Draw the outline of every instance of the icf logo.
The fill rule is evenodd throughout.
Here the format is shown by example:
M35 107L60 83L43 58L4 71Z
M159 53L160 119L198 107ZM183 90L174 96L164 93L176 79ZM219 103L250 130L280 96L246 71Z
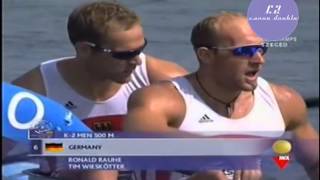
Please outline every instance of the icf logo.
M281 170L283 170L287 167L290 160L290 156L289 154L291 151L292 147L290 142L286 140L278 140L276 141L275 141L272 147L273 151L275 152L277 156L273 157L273 159L277 165Z

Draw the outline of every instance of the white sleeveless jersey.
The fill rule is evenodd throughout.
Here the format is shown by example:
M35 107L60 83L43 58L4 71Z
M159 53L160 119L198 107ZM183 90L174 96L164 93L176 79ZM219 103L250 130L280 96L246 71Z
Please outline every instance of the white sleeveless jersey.
M65 60L71 57L60 58L52 60L42 63L40 67L46 90L47 96L48 97L62 104L69 109L76 115L81 119L91 128L95 130L112 131L117 131L122 130L123 117L127 112L127 102L129 97L132 92L139 88L146 86L150 84L149 79L147 73L146 60L146 56L141 52L140 57L142 62L140 66L139 64L134 71L131 76L131 80L127 83L122 85L120 89L110 98L102 102L95 102L84 97L79 94L75 91L66 83L61 75L58 71L57 66L57 62Z
M254 105L251 111L244 117L237 119L232 119L224 117L218 114L209 107L205 103L193 88L187 79L183 77L179 77L172 80L171 81L182 96L186 105L186 112L183 121L178 130L195 133L201 135L213 137L233 138L242 137L262 137L275 138L280 136L284 133L285 127L284 121L271 88L267 81L261 78L258 78L258 85L254 92ZM157 180L178 180L187 179L186 175L177 172L161 171L149 171L145 172L142 172L142 180L156 179ZM240 140L239 145L234 144L235 148L234 150L239 151L241 150L247 153L258 154L262 154L265 149L265 147L260 144L250 144L254 146L246 146L249 144L244 144ZM232 174L228 176L228 178L233 178ZM257 163L260 163L258 159ZM263 142L258 142L259 143L265 143Z
M254 105L250 112L242 118L235 119L227 118L218 114L209 107L205 103L195 91L187 79L180 77L172 80L172 82L183 97L186 105L186 113L181 125L180 124L179 130L191 132L207 136L215 136L242 135L246 136L273 137L279 137L284 133L285 127L283 118L271 88L267 81L262 78L258 77L258 85L254 92Z
M70 110L88 126L95 131L121 131L125 114L127 113L127 102L131 93L137 89L151 84L147 75L146 58L145 54L141 53L139 56L142 62L141 65L137 66L131 75L131 80L127 83L123 84L117 92L110 98L102 102L96 102L88 99L82 96L72 89L64 80L57 68L57 62L72 58L70 57L66 57L47 61L41 64L40 68L47 96L48 97L63 105ZM42 171L51 171L46 161L40 161ZM59 168L61 162L57 160L56 165ZM56 173L59 169L55 169Z
M285 130L285 124L271 88L268 82L261 78L258 78L258 85L254 92L254 105L251 111L244 117L237 119L232 119L224 117L218 114L209 107L205 103L193 88L187 79L183 77L178 77L171 81L182 96L186 105L186 114L178 130L190 132L201 135L213 137L234 138L266 137L271 138L275 138L281 136ZM177 172L161 171L148 171L143 173L142 180L156 179L159 180L182 180L187 179L187 176ZM264 142L258 142L259 144L249 144L254 146L248 146L247 142L245 145L240 140L239 145L233 144L237 148L233 150L239 151L241 150L247 153L258 154L262 154L267 148L259 145ZM227 179L233 179L233 174L227 175ZM259 159L257 159L256 164L260 163ZM221 162L213 162L218 164Z

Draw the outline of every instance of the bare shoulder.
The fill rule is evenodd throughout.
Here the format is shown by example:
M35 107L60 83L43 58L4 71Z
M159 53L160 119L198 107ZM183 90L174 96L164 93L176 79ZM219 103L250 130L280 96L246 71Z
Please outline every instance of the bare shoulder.
M12 84L28 89L43 95L46 95L46 92L44 84L41 73L40 66L38 66L33 69L27 72L21 76L16 79L12 81Z
M171 82L160 82L147 87L139 89L132 94L129 99L128 106L128 111L125 123L125 130L134 131L146 131L157 132L172 131L178 126L180 121L184 116L185 108L184 102L182 98Z
M150 108L156 107L170 108L171 104L173 106L181 101L181 98L178 92L172 83L168 81L162 81L164 82L159 82L143 88L139 89L132 93L131 97L130 95L128 106L130 107L139 106L147 106Z
M301 95L298 92L291 88L287 86L281 85L271 84L271 86L277 101L282 114L286 123L287 127L288 130L292 129L297 126L308 122L308 118L307 109L305 102Z
M149 78L151 82L151 83L163 80L167 80L176 77L185 75L189 72L181 66L171 61L157 58L149 55L146 55L147 63L147 67Z
M275 84L271 84L272 89L275 95L277 100L278 100L278 103L283 103L289 105L291 105L287 103L290 102L294 102L299 103L296 105L300 105L305 107L306 109L306 106L302 97L299 93L292 88L288 87L289 86Z

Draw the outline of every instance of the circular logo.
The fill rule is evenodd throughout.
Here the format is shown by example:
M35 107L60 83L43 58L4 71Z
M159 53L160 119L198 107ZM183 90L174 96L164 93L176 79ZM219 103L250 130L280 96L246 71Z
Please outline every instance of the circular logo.
M247 17L250 24L253 30L261 37L266 40L270 41L281 40L289 36L295 29L298 23L299 18L299 14L297 5L294 0L252 0L249 6L247 13Z
M42 120L44 116L44 106L40 99L34 95L30 93L24 92L20 92L14 95L9 103L8 108L8 112L7 116L10 123L14 128L19 129L29 129L34 127L39 124ZM33 118L33 119L26 123L22 123L18 121L16 117L16 112L15 114L18 105L20 101L24 100L22 99L30 99L36 106L37 111Z
M291 151L292 147L289 141L285 140L278 140L275 142L274 143L272 147L273 151L278 154L287 154Z

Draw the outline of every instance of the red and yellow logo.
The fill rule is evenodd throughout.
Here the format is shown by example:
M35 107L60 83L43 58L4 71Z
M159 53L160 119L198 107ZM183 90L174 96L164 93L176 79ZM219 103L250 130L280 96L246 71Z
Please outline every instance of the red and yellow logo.
M272 147L273 151L278 155L274 157L273 158L273 159L280 169L283 170L287 167L290 160L290 158L289 154L291 151L292 147L290 142L286 140L277 140L273 145Z

